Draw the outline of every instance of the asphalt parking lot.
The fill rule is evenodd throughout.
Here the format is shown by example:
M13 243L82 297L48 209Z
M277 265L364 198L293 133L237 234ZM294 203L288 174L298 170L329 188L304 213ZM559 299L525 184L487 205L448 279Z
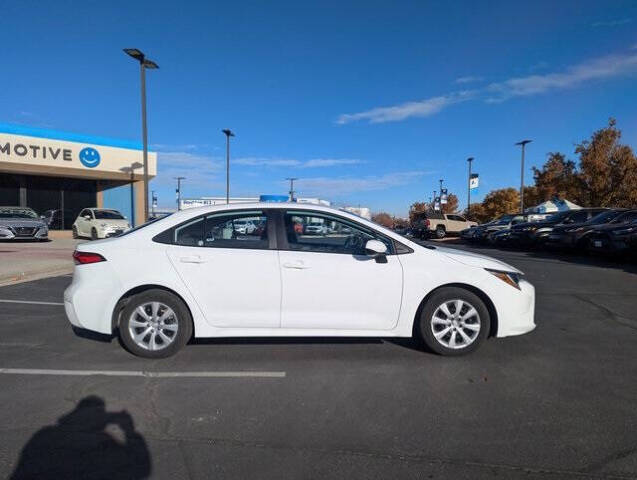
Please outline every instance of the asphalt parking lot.
M157 362L136 358L124 351L116 339L73 332L61 306L63 290L72 278L63 276L0 288L0 476L18 478L348 478L352 479L423 478L480 479L486 478L527 479L637 478L637 265L554 254L477 249L522 269L537 289L536 331L524 336L489 340L478 352L463 358L444 358L423 351L417 341L381 339L230 339L197 341L172 358ZM80 369L87 375L70 375Z

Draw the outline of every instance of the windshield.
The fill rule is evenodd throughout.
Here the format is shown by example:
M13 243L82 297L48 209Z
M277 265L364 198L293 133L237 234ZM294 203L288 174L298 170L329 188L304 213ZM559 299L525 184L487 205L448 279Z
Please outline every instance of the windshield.
M630 211L624 213L620 215L611 222L609 223L627 223L633 221L637 218L637 211Z
M0 218L9 218L32 219L37 219L38 217L36 213L32 210L27 208L0 208Z
M115 210L94 210L94 215L96 219L106 219L119 220L123 220L124 218L121 213Z
M547 217L546 217L545 221L552 221L561 220L574 212L569 211L566 211L562 212L557 212L552 214Z
M623 212L611 211L606 211L599 214L590 219L588 223L595 224L603 224L608 222L622 213Z
M495 222L495 225L505 225L509 223L513 217L513 215L503 215L499 220Z

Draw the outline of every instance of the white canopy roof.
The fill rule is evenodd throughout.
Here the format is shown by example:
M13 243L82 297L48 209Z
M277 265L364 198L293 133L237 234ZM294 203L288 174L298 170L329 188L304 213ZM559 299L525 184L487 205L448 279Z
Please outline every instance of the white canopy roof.
M561 211L575 210L583 208L568 200L556 199L544 202L536 206L525 209L525 213L549 213Z

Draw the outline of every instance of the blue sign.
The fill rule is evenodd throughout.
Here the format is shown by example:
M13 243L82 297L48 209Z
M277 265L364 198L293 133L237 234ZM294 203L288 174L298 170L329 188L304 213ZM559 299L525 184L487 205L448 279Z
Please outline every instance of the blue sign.
M259 201L262 202L287 202L290 198L286 195L269 195L265 194L267 195L260 195L260 197Z
M86 147L80 151L79 156L80 161L85 167L89 168L93 168L97 167L100 163L101 159L99 152L95 149L90 147Z

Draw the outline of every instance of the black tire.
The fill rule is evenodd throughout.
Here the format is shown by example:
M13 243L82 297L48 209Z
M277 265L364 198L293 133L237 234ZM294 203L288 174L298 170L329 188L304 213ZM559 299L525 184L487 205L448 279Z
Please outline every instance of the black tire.
M170 357L176 353L192 338L193 328L192 318L188 309L182 300L175 295L164 290L156 289L152 289L143 292L132 297L126 305L121 314L119 326L119 335L122 343L129 352L137 356L154 359ZM132 315L137 308L149 302L159 302L171 308L174 313L174 321L177 325L177 332L171 343L161 349L155 350L149 350L138 345L133 338L129 327Z
M96 229L94 228L92 228L91 233L91 240L93 240L93 241L98 239L98 235Z
M72 235L73 239L78 239L79 237L77 230L77 229L74 225L72 228Z
M436 227L435 234L436 238L441 239L445 237L446 233L445 227L440 225Z
M433 293L421 310L417 327L417 331L424 342L432 351L441 355L450 356L457 356L467 354L476 350L484 341L488 337L491 321L488 309L483 301L471 291L456 287L443 287ZM444 302L460 299L470 306L474 307L477 312L477 317L470 318L470 323L474 325L479 322L480 328L472 342L465 347L451 348L443 344L434 336L434 328L439 328L438 332L443 330L446 326L439 326L433 327L433 315ZM462 307L462 312L467 312L469 308ZM449 336L455 333L452 326ZM461 338L458 332L455 337ZM445 335L441 341L445 341Z

